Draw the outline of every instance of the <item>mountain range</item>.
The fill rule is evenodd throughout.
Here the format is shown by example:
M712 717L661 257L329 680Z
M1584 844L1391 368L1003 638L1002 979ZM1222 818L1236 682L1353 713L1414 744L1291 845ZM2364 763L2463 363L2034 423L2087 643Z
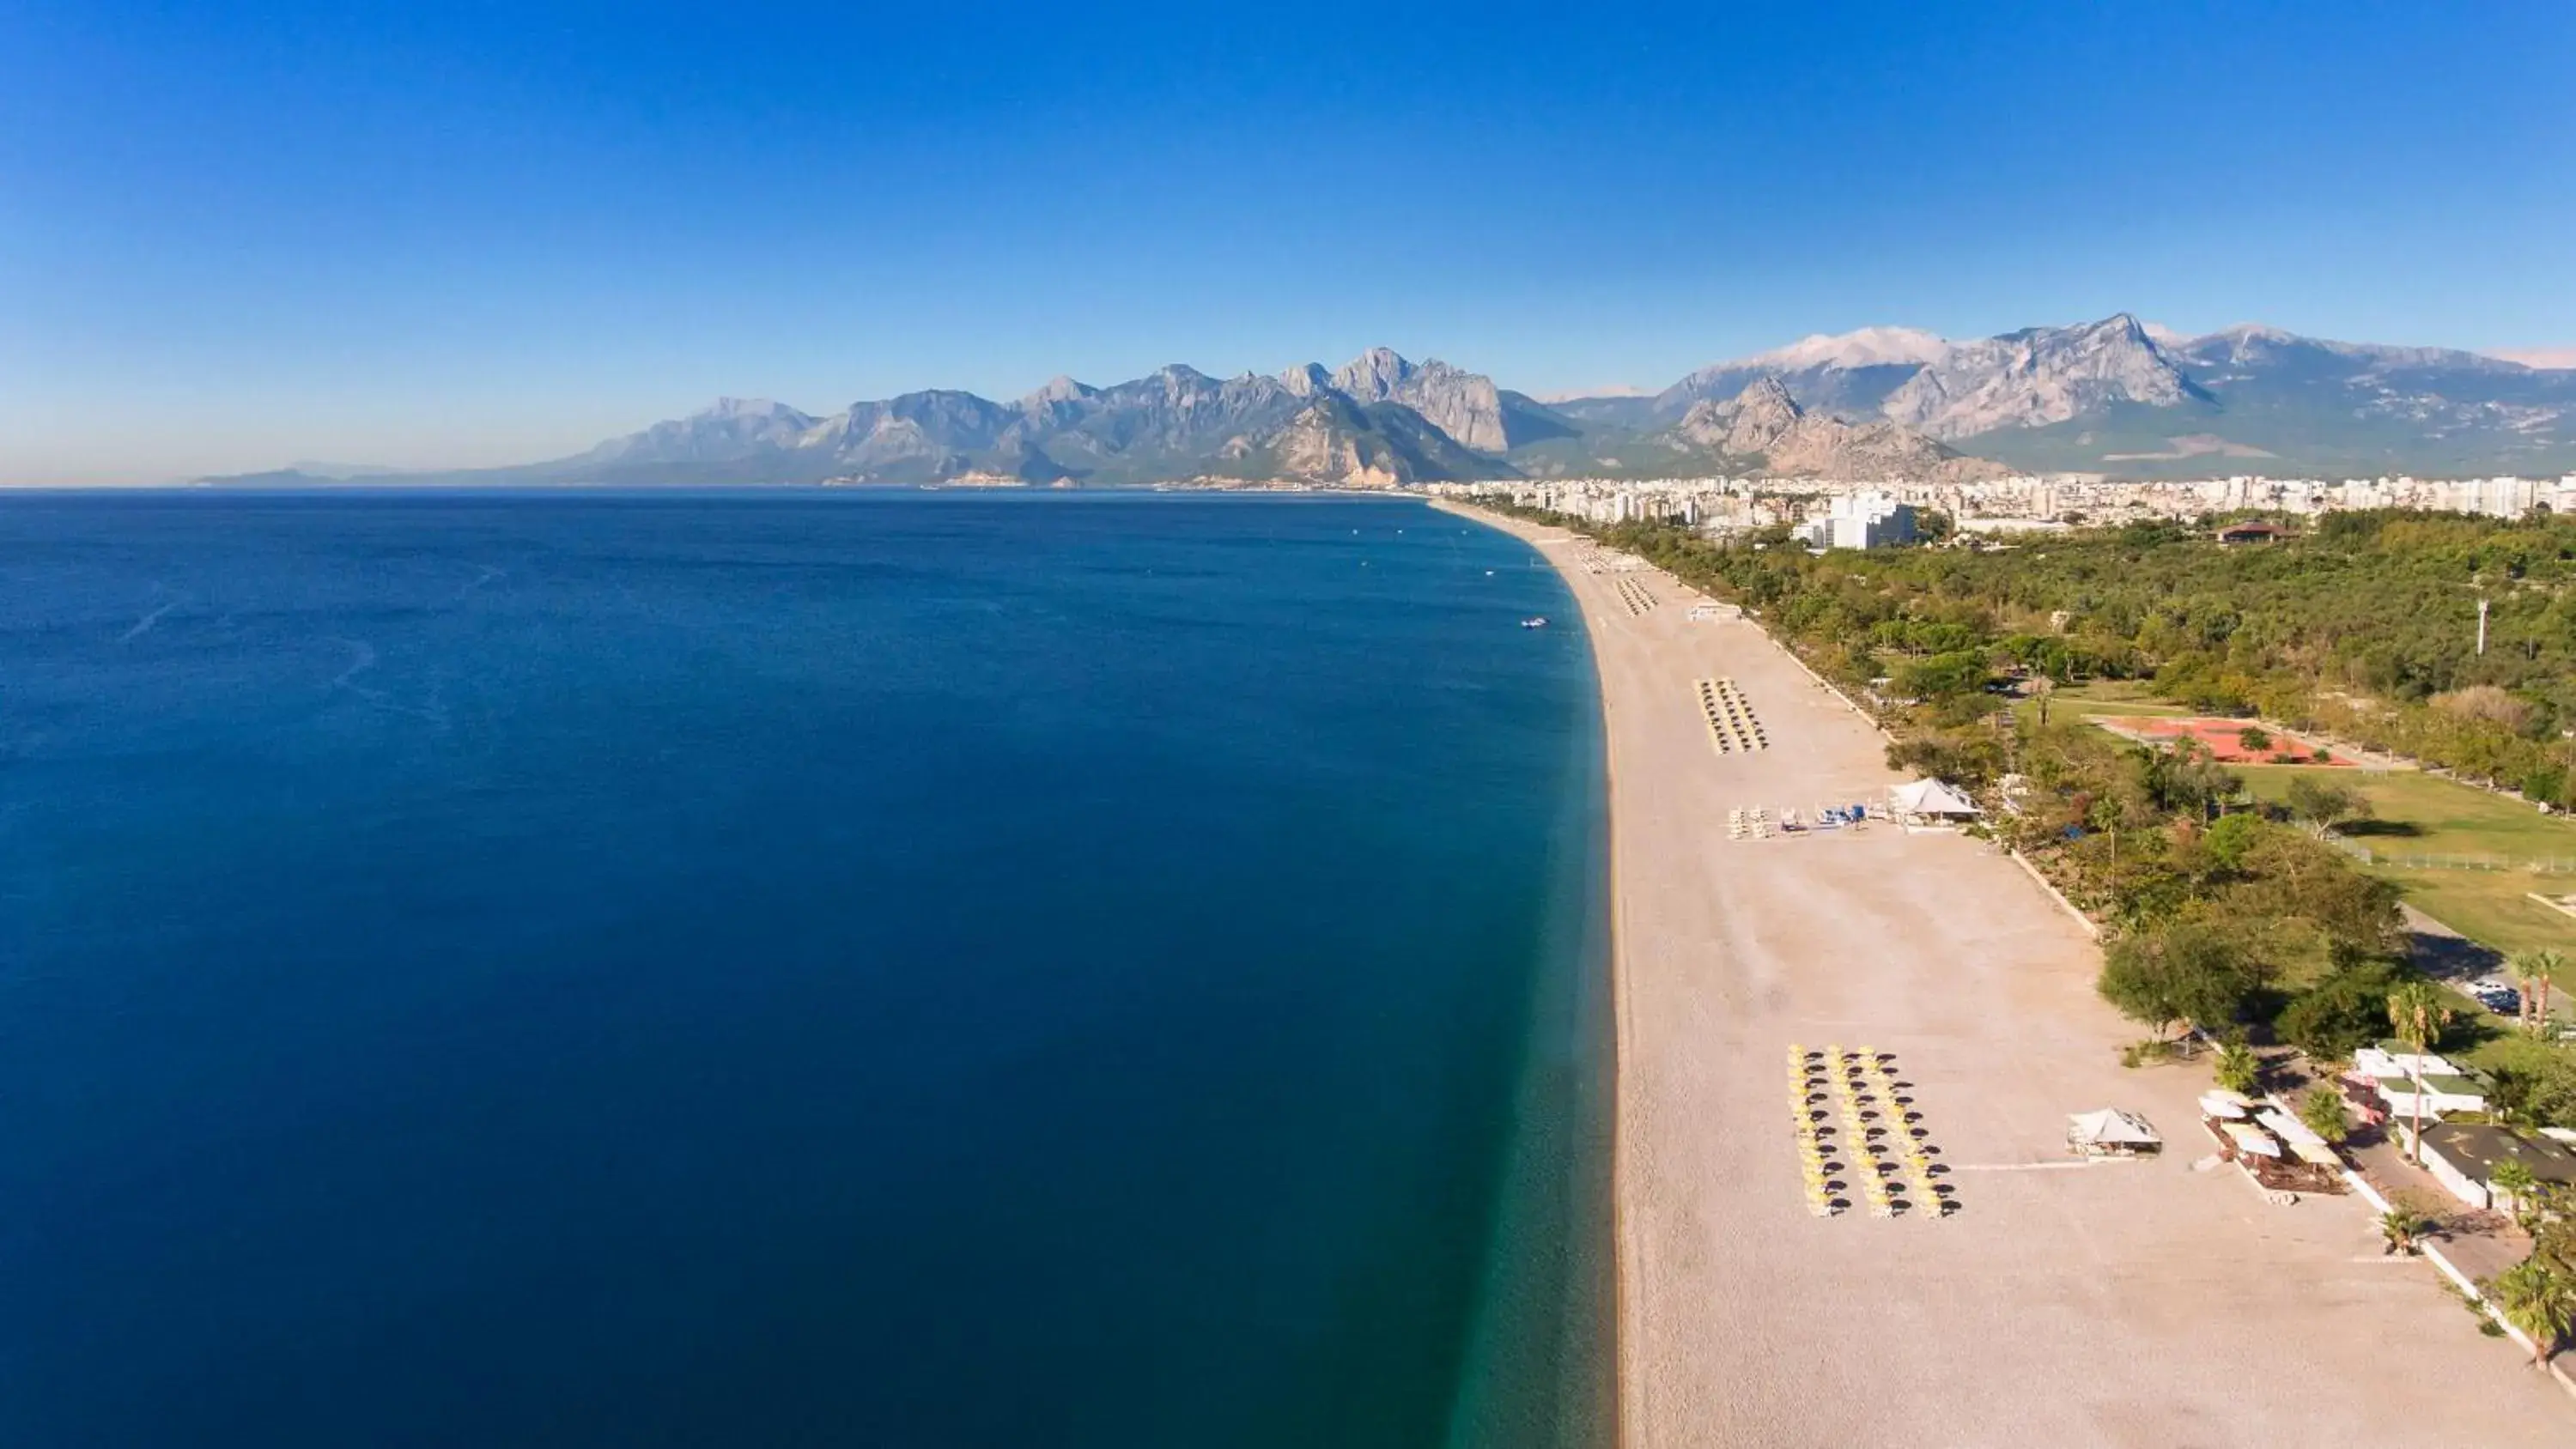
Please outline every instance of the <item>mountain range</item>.
M1275 480L1377 487L1462 478L1729 474L1958 481L2022 470L2150 477L2235 472L2320 475L2550 473L2576 468L2576 369L2534 367L2468 352L2326 341L2250 324L2187 338L2124 315L1961 342L1906 328L1874 327L1701 368L1657 393L1538 401L1480 374L1375 347L1332 371L1316 364L1220 379L1179 364L1103 388L1061 377L1010 403L952 390L918 391L817 416L774 401L731 399L558 460L476 472L398 475L402 481L513 484L938 483L1088 486ZM200 481L281 484L363 475L299 470Z

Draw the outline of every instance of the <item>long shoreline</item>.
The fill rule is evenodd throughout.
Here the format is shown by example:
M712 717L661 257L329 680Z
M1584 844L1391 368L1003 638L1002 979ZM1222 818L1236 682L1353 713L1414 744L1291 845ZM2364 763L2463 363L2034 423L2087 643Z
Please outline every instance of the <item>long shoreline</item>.
M1622 891L1620 887L1621 842L1618 821L1620 732L1614 725L1615 700L1606 685L1595 640L1594 669L1601 718L1603 782L1608 820L1604 822L1604 899L1609 965L1608 993L1612 1024L1611 1096L1613 1117L1610 1158L1610 1249L1613 1266L1611 1307L1614 1401L1609 1410L1616 1445L1639 1443L1632 1426L1640 1392L1633 1349L1637 1336L1630 1318L1636 1296L1635 1236L1628 1228L1627 1186L1629 1065L1635 1052ZM1580 608L1584 598L1562 560L1539 548L1540 532L1499 515L1433 498L1429 507L1508 534L1527 544L1555 570Z
M2507 1446L2564 1442L2569 1409L2551 1381L2478 1332L2422 1265L2380 1258L2369 1215L2350 1198L2266 1204L2232 1173L2199 1172L2198 1072L2122 1070L2113 1048L2133 1035L2090 991L2099 951L2007 857L1978 841L1892 829L1735 841L1723 827L1730 810L1860 801L1891 782L1880 737L1750 621L1689 621L1693 591L1661 572L1590 573L1587 539L1437 500L1431 506L1519 537L1555 568L1580 607L1602 693L1616 1122L1611 1155L1618 1442L1632 1446L1743 1444L2264 1444L2431 1430L2430 1442ZM1779 1074L1784 1047L1889 1050L1939 1153L1957 1213L1811 1217L1800 1198ZM2171 1144L2162 1160L2077 1168L2063 1150L2065 1114L2108 1105L2146 1112ZM1769 732L1765 749L1720 755L1685 698L1693 678L1735 679ZM1612 578L1641 582L1654 605L1640 612L1623 600Z

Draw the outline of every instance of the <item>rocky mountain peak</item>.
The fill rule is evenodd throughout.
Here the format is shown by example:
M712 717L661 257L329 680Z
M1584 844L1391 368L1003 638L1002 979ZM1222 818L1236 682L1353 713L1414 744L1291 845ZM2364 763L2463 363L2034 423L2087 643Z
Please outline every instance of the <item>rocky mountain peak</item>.
M1300 397L1310 397L1333 388L1333 376L1319 365L1311 362L1292 367L1280 375L1279 382L1291 393Z
M659 423L643 431L603 442L582 457L593 462L625 465L728 462L771 450L793 447L817 419L770 399L720 397L707 407L685 417Z
M1330 387L1362 404L1393 402L1412 409L1458 445L1481 452L1503 453L1516 443L1502 392L1487 376L1458 369L1435 359L1417 366L1387 347L1373 347L1331 374Z
M721 396L708 407L691 416L696 419L715 420L756 420L787 419L796 421L799 426L809 425L814 419L773 399Z
M1747 386L1729 405L1728 410L1736 418L1753 417L1779 420L1786 424L1796 421L1804 412L1787 387L1776 375L1764 375Z
M1736 457L1757 457L1769 453L1777 442L1797 428L1806 414L1779 378L1765 374L1730 399L1703 399L1693 405L1673 431L1691 444Z
M1392 399L1400 388L1415 375L1416 370L1410 362L1390 348L1381 346L1368 349L1332 374L1330 380L1336 389L1360 401L1382 401Z
M1068 375L1059 374L1038 389L1028 395L1025 401L1040 404L1071 402L1091 397L1096 391Z
M1776 476L1896 481L1957 481L2002 474L2001 464L1963 457L1920 432L1884 420L1856 424L1802 409L1779 378L1764 375L1731 400L1704 399L1693 405L1668 436L1685 445L1715 452L1741 466L1756 466Z
M1938 437L1962 437L1999 428L2040 428L2121 401L2168 407L2202 396L2151 338L2137 318L2122 312L2096 322L2057 328L2035 328L1953 347L1946 357L1925 367L1887 397L1881 409L1887 418Z

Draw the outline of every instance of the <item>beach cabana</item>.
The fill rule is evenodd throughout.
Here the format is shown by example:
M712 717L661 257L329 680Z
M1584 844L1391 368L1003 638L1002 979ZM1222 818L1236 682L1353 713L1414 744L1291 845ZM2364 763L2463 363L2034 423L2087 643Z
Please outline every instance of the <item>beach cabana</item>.
M2216 1124L2233 1144L2239 1154L2275 1158L2282 1156L2281 1146L2274 1138L2248 1123L2229 1121L2223 1121Z
M2200 1108L2205 1116L2216 1119L2239 1120L2252 1116L2252 1102L2242 1094L2226 1089L2214 1089L2202 1094L2198 1099Z
M1982 812L1975 802L1954 787L1937 779L1928 778L1890 788L1891 813L1899 820L1909 824L1956 824L1976 819Z
M2106 1108L2092 1112L2071 1115L2068 1136L2069 1149L2084 1156L2132 1156L2158 1152L2162 1145L2161 1137L2145 1119L2115 1108Z
M2279 1139L2297 1159L2313 1166L2338 1170L2342 1167L2340 1157L2324 1139L2298 1119L2279 1109L2266 1109L2255 1116L2256 1123Z

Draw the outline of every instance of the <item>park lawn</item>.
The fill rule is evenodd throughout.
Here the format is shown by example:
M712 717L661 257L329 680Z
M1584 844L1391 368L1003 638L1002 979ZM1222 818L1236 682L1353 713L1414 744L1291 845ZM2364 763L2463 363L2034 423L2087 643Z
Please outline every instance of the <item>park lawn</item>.
M2078 685L2060 686L2049 694L2051 721L2098 716L2178 716L2193 713L2185 707L2156 699L2144 681L2097 680ZM2027 724L2036 724L2038 705L2036 698L2022 698L2014 703L2015 716Z
M2443 1054L2451 1060L2482 1071L2517 1070L2530 1071L2546 1065L2556 1048L2518 1027L2511 1019L2491 1013L2461 997L2457 1004L2460 1009L2449 1029L2443 1033ZM2565 1013L2553 1013L2562 1023Z
M2059 711L2080 715L2141 715L2174 716L2194 713L2186 707L2157 699L2146 682L2131 680L2093 680L2080 685L2061 687L2051 692L2052 717Z
M2380 872L2399 884L2408 902L2421 911L2475 941L2509 955L2544 948L2576 953L2576 922L2528 898L2531 891L2566 890L2569 883L2566 876L2542 877L2519 871L2390 870Z
M2576 922L2528 898L2530 893L2576 893L2576 874L2523 868L2536 859L2576 860L2576 825L2563 817L2544 816L2531 805L2414 769L2369 774L2348 769L2316 769L2315 773L2369 797L2376 817L2345 832L2382 859L2365 867L2399 884L2411 905L2472 939L2504 953L2547 947L2576 952ZM2290 781L2309 766L2238 766L2257 799L2276 802L2286 795ZM2410 866L2402 862L2413 855L2493 861L2495 869Z

